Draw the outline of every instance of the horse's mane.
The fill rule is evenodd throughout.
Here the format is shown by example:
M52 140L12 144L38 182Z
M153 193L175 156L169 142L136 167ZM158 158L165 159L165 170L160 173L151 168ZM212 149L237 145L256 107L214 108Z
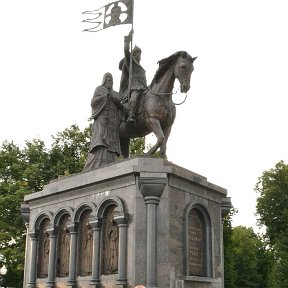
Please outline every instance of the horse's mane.
M165 73L168 69L174 62L179 56L185 58L187 58L187 60L191 60L192 62L192 57L185 51L178 51L170 56L159 61L158 62L159 66L150 85L151 86L159 81L159 80Z

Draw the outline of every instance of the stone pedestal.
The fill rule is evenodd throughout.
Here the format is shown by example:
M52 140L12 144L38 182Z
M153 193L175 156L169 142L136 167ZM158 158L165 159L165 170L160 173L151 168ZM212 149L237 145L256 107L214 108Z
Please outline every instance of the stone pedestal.
M225 189L210 183L202 176L161 159L142 156L122 161L103 168L58 179L45 186L43 190L26 196L24 205L28 231L26 251L24 287L107 287L124 287L131 288L141 284L150 288L184 287L215 288L224 287L223 272L222 219L229 211L231 205ZM37 259L38 249L42 249L38 237L42 233L50 233L49 260L55 262L48 265L47 278L38 278L37 268L42 259ZM67 274L58 273L60 263L66 262L58 257L62 239L57 238L62 228L70 237ZM47 231L41 231L42 219L49 219L50 225ZM84 213L89 213L89 222L82 224ZM112 207L113 218L109 223L107 211ZM65 215L69 215L65 228L61 221ZM31 212L27 220L27 206ZM79 257L85 257L86 261L79 261ZM110 236L116 228L115 237ZM80 262L86 265L80 269ZM86 238L83 231L90 234ZM107 241L112 241L110 245Z

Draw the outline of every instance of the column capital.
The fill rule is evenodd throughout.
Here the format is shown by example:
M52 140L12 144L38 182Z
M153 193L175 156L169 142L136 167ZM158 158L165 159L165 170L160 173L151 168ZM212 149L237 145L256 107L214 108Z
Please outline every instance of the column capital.
M222 197L221 208L221 215L222 219L226 217L229 213L232 207L231 198L232 197L224 197L223 199Z
M148 172L142 172L140 173L139 182L139 188L145 200L145 197L150 196L161 198L162 195L164 191L164 189L168 181L167 174L168 173Z
M95 218L97 219L92 219L94 220L89 221L89 225L93 228L91 229L100 229L102 227L103 219L101 218Z
M23 219L25 223L25 225L28 225L29 224L30 214L30 205L26 203L22 203L20 207L20 212Z
M117 224L118 225L127 225L129 221L129 214L124 212L122 213L117 213L117 211L114 215L113 221L114 220Z
M150 204L159 205L160 199L159 197L151 196L146 196L144 199L146 205Z
M39 235L39 231L37 230L33 231L29 231L28 234L31 239L37 239Z
M59 229L57 229L59 228L55 226L53 227L49 228L45 231L48 233L49 237L52 237L57 235Z
M67 228L70 233L77 233L78 230L79 222L72 222L67 224Z

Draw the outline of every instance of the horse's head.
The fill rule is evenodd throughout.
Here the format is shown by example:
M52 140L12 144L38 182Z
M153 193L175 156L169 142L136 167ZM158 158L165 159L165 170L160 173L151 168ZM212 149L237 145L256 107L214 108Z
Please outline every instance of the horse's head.
M180 90L183 94L184 93L188 92L190 88L190 81L191 75L194 69L193 63L197 57L192 58L187 52L183 51L177 53L179 53L179 55L175 63L174 76L179 80L180 84Z

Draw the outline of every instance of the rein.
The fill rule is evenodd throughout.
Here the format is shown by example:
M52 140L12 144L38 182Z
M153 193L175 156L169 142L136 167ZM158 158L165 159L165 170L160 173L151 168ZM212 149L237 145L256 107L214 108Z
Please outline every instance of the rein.
M157 93L151 90L149 86L147 87L149 91L153 94L157 96L173 95L174 95L179 91L179 87L176 92L172 93L174 92L168 93L170 92ZM186 101L187 97L187 92L184 99L181 103L177 103L173 102L173 99L172 101L174 105L181 105Z
M157 96L172 95L177 93L179 89L179 87L177 91L173 93L173 92L168 93L170 92L168 92L158 93L151 90L149 86L146 88L153 94Z
M181 103L175 103L173 102L174 105L181 105L186 101L187 97L187 92L184 99Z

